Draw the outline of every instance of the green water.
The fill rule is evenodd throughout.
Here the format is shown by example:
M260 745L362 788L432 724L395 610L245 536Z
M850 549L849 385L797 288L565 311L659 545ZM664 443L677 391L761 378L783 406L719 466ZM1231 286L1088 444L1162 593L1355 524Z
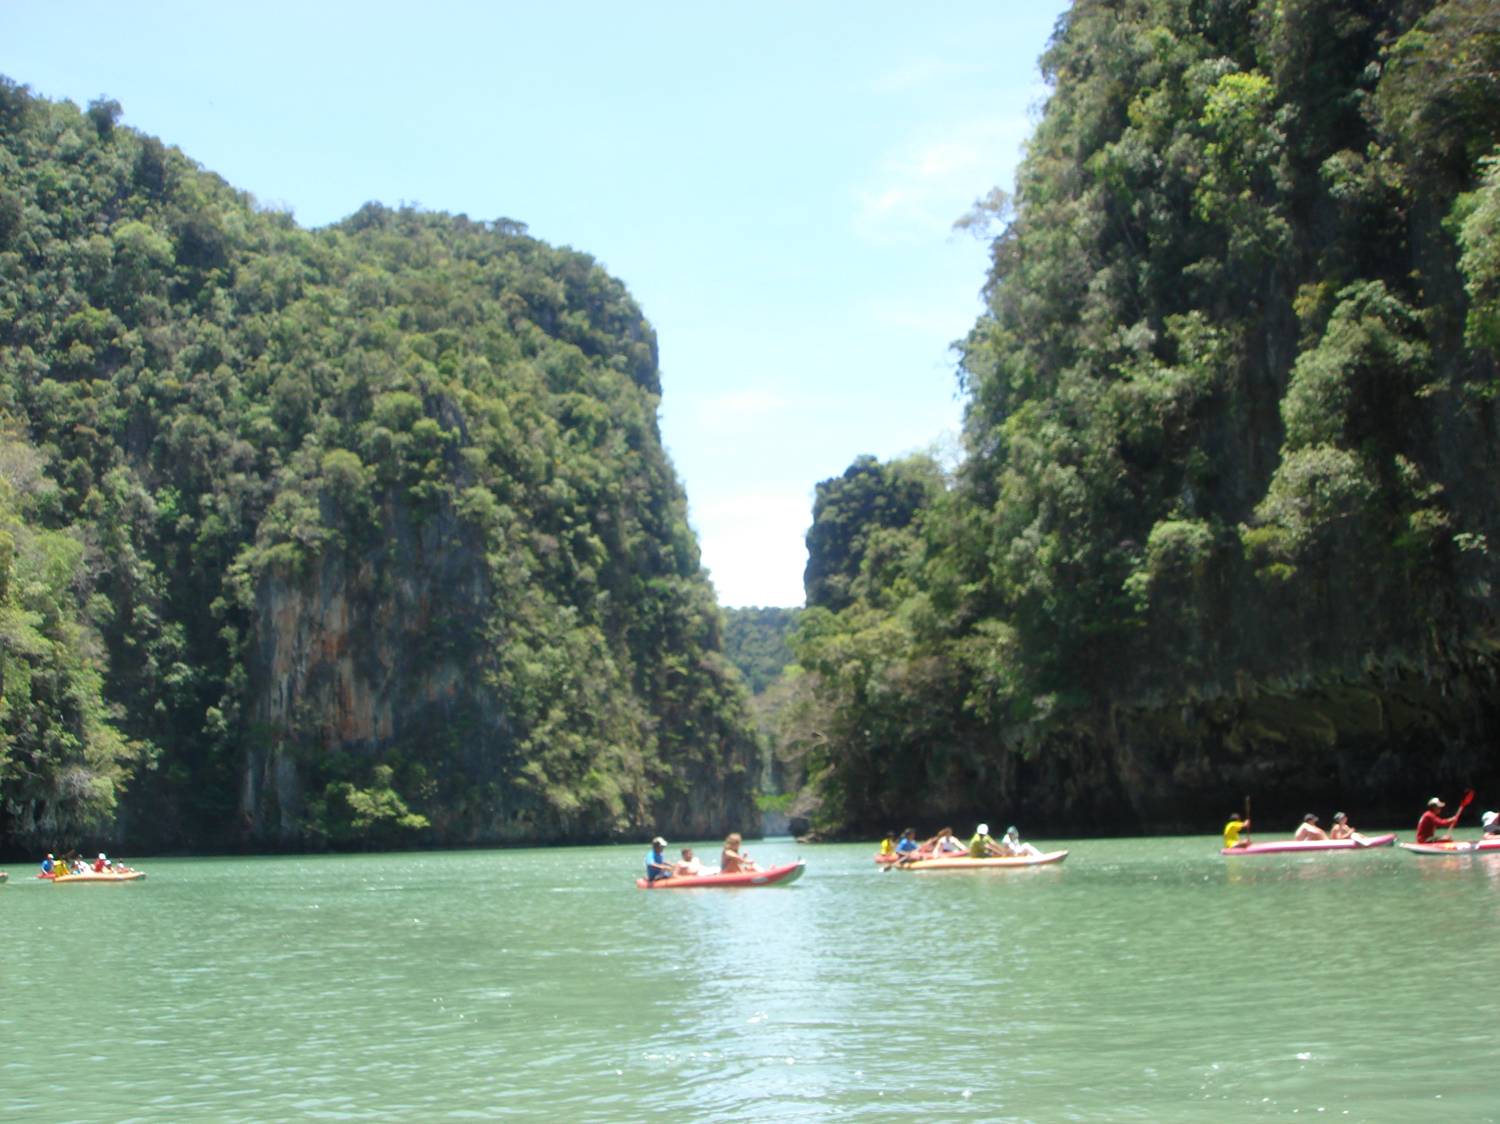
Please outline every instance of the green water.
M0 891L0 1120L768 1120L1201 1121L1302 1119L1500 1121L1500 858L1418 858L1395 849L1315 856L1220 857L1211 838L1077 842L1062 866L980 874L878 872L869 846L751 843L758 860L807 859L807 874L792 887L643 893L632 885L646 847L141 862L150 878L137 884L49 886L16 869Z

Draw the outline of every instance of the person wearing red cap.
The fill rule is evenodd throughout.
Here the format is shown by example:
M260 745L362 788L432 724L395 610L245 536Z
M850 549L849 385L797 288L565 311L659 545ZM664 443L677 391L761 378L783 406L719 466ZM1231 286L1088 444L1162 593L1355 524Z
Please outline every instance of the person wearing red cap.
M1416 830L1416 843L1422 844L1449 840L1447 835L1441 840L1436 839L1437 829L1451 829L1458 821L1458 814L1445 818L1441 816L1441 811L1445 806L1445 802L1435 795L1428 802L1428 806L1420 818Z

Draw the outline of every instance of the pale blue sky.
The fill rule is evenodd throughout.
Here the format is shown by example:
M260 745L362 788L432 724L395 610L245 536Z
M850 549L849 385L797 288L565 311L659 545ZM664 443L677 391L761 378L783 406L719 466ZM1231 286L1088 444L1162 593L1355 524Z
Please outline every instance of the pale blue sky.
M933 446L953 448L961 412L950 345L974 324L987 257L984 246L950 225L993 186L1013 187L1014 169L1044 95L1036 64L1064 3L1054 0L669 3L327 3L266 0L248 6L160 0L144 3L0 0L0 72L44 96L84 104L101 93L122 103L125 124L159 137L266 205L290 210L305 227L337 221L370 200L526 223L534 236L589 253L626 284L659 334L663 391L661 423L720 602L730 605L799 605L813 489L865 452L886 459Z

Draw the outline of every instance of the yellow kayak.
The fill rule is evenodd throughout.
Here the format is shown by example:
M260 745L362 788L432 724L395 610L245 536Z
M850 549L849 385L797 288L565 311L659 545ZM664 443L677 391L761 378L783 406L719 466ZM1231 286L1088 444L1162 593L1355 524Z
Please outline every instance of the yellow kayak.
M77 874L56 874L51 880L54 884L96 882L126 882L138 880L143 880L146 876L145 872L136 870L121 872L97 872L90 871Z
M898 865L895 869L915 871L1008 869L1046 865L1063 861L1068 853L1067 849L1031 856L973 858L962 856L928 859Z

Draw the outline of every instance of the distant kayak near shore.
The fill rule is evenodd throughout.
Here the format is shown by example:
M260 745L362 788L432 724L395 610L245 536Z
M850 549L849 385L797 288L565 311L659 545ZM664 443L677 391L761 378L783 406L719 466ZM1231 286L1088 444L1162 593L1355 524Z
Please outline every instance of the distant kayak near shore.
M1303 841L1281 840L1253 843L1243 846L1222 848L1220 853L1224 855L1243 855L1360 850L1390 846L1397 840L1394 832L1365 837L1344 839L1308 840Z

